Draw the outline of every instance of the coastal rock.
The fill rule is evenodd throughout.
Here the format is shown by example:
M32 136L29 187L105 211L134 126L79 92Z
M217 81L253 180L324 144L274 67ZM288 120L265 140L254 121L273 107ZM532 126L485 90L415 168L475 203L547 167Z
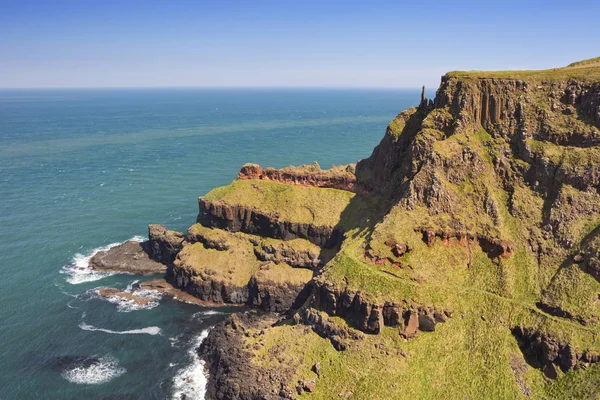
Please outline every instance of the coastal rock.
M245 348L246 333L250 330L256 331L267 328L278 320L278 316L273 314L242 313L234 315L213 328L200 347L199 355L206 363L206 369L209 373L209 378L206 390L206 398L211 399L245 400L252 399L280 399L280 393L286 394L285 387L294 373L294 369L284 365L270 368L262 368L252 362L253 354Z
M257 210L239 205L231 204L221 201L210 201L201 197L199 201L199 213L196 221L205 227L213 227L234 232L243 232L277 239L288 240L299 238L305 239L321 247L329 248L338 247L345 235L341 229L328 226L319 226L308 223L293 222L280 220L278 216L262 213Z
M325 261L320 255L322 249L315 245L309 246L305 245L295 246L291 244L292 241L283 242L276 244L263 241L254 250L258 259L264 261L272 261L276 263L285 263L296 268L305 268L315 270L324 265ZM296 239L295 241L302 241L302 239Z
M105 251L101 251L95 254L89 261L89 265L91 268L99 271L138 274L159 274L166 272L166 266L151 259L148 253L150 249L150 242L128 241Z
M309 307L305 307L298 311L293 318L294 323L307 325L312 327L313 331L322 337L330 340L334 348L338 351L343 351L348 348L347 340L361 340L365 336L360 332L350 328L339 325L330 320L327 315Z
M184 244L184 236L182 233L175 231L166 229L163 225L157 224L151 224L148 226L149 238L149 253L151 258L166 265L171 264L180 250L181 250Z
M260 166L256 164L245 164L238 174L237 179L242 180L250 179L269 180L289 184L322 188L332 188L356 192L364 192L364 189L358 186L355 174L355 165L335 166L327 170L322 170L316 162L311 165L303 165L296 167L289 167L281 169L268 168L264 169Z
M284 279L271 277L268 271L258 271L250 280L248 284L248 297L247 304L252 307L267 311L278 312L283 312L300 307L307 299L310 293L310 288L306 285L312 276L303 274L296 280L289 276Z
M155 294L163 299L167 298L176 301L189 304L194 304L209 307L217 307L226 305L222 303L215 303L202 300L183 291L176 288L164 279L153 280L137 283L130 288L123 290L112 288L101 288L97 290L98 295L107 298L115 297L126 301L134 303L139 306L146 306L152 302L156 301L155 296L148 297L148 293Z
M312 278L312 272L307 269L293 268L284 263L264 262L256 258L254 240L241 233L236 234L225 232L210 232L211 237L223 235L222 246L210 247L212 242L200 242L186 245L179 253L174 263L170 279L175 286L202 300L217 303L243 304L265 310L283 312L296 308L306 300L308 291L304 288ZM194 230L201 231L202 227ZM220 251L219 248L228 248Z

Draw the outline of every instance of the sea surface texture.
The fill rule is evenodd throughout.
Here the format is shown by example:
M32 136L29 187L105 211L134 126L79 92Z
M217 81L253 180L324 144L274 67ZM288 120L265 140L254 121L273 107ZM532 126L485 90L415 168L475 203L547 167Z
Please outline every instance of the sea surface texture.
M368 157L381 138L389 121L400 111L419 102L419 90L285 90L101 89L93 90L0 90L0 385L0 399L180 399L183 393L188 400L204 398L203 364L194 351L211 328L232 310L208 308L157 300L140 309L125 303L115 303L100 299L94 290L102 286L125 288L146 276L94 274L86 270L88 257L98 250L134 237L147 236L147 223L161 223L172 229L184 230L196 220L197 197L234 179L241 165L249 161L276 168L317 161L323 168Z

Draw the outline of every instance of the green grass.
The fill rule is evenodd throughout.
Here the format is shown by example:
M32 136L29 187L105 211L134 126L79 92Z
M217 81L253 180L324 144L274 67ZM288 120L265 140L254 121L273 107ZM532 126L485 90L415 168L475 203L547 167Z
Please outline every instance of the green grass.
M211 191L204 197L210 201L221 201L231 204L235 204L253 208L267 214L278 215L280 220L293 222L314 224L320 226L335 226L339 223L349 223L360 218L360 214L365 212L366 205L360 196L347 191L327 188L319 188L305 187L268 181L254 180L237 180L228 185Z
M528 327L575 347L577 351L600 352L599 283L578 266L566 262L569 253L590 245L580 241L599 225L600 196L592 190L584 192L564 184L555 200L522 178L531 165L512 154L506 132L489 127L491 134L476 123L454 131L450 109L436 109L427 116L413 108L398 115L390 124L383 143L397 143L404 134L416 135L410 146L416 155L405 162L415 177L396 177L408 184L393 194L393 204L332 189L305 188L263 181L238 181L209 193L206 199L253 207L265 213L278 213L282 219L332 226L341 223L349 231L342 248L316 278L319 283L361 293L361 297L372 303L399 302L453 311L454 316L431 333L421 332L416 339L405 342L395 329L385 327L380 335L367 335L361 340L349 340L349 350L336 352L329 341L316 335L308 326L281 324L246 338L255 364L272 372L285 367L292 375L288 388L293 389L297 382L316 378L311 365L320 361L322 372L315 393L300 396L314 399L347 398L364 399L445 398L453 399L524 398L523 387L531 392L531 398L597 397L600 367L562 374L556 382L549 382L540 371L526 364L510 328L517 326ZM526 127L537 126L536 115L553 112L549 134L557 144L572 132L586 132L592 129L582 116L564 114L548 101L550 83L575 78L583 82L600 82L600 57L561 68L540 71L452 72L447 75L473 89L477 79L516 79L528 81L527 98L513 99L527 103ZM576 177L600 163L598 148L569 147L529 139L532 152L565 169L566 173ZM445 232L461 232L509 241L516 246L510 257L491 259L476 241L462 242L451 238L446 244L437 238L430 248L417 230L428 227ZM539 300L591 321L586 325L542 311L536 304ZM389 240L410 246L411 251L397 258L388 246ZM395 260L377 265L365 257L366 249L383 259ZM278 279L286 276L287 268L258 272ZM559 246L557 237L571 238L574 246L571 250ZM282 247L282 242L263 238L261 243ZM295 249L306 249L306 242L289 243ZM347 325L344 319L329 317L335 323ZM511 363L521 371L515 375ZM548 211L550 201L556 202Z
M313 273L310 269L294 268L282 262L277 264L258 260L254 252L254 243L260 243L263 239L259 237L242 233L231 233L217 229L205 228L196 224L189 229L193 231L202 231L211 235L213 239L224 240L228 246L228 250L219 250L207 248L201 243L188 244L181 250L175 263L175 268L187 271L194 276L193 280L197 283L216 281L237 286L246 286L253 275L261 282L285 283L293 285L305 284L312 278Z
M448 73L448 76L457 78L462 80L471 79L514 79L532 81L562 81L571 79L575 79L586 82L596 82L600 80L600 66L599 57L571 64L567 67L542 70L525 70L503 71L456 71Z
M569 64L568 67L575 67L584 66L592 64L600 64L600 57L594 57L596 58L592 58L576 62Z
M545 304L558 307L576 317L581 317L589 321L597 321L600 316L600 303L598 297L600 293L600 284L592 276L585 272L576 264L572 264L559 270L552 280L550 284L544 291L542 298Z
M198 281L213 281L222 282L238 286L245 286L253 274L259 269L261 262L257 260L254 254L252 244L238 237L232 237L230 241L232 247L226 251L205 248L202 243L196 243L187 245L181 250L175 263L175 268L189 271Z
M600 148L596 147L585 148L570 146L563 146L544 141L540 141L528 138L527 143L530 147L533 153L547 159L554 164L558 166L563 166L568 169L569 174L576 174L585 172L590 167L600 163Z

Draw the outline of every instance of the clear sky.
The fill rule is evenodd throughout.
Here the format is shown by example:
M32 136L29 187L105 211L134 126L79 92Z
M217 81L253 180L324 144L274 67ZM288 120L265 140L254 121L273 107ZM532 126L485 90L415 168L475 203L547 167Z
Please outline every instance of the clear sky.
M20 0L0 1L0 87L101 87L124 86L329 87L418 87L423 84L436 88L441 74L449 70L546 68L565 65L576 60L600 56L600 1L444 1L420 0L406 1L348 0L344 1L310 0L245 1L129 0Z

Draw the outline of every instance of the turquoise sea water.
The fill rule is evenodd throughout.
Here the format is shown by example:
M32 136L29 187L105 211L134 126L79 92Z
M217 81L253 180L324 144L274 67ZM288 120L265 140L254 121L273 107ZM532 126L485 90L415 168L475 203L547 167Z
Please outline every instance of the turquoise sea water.
M388 122L400 111L418 103L418 90L289 90L101 89L93 90L0 90L0 354L0 399L169 399L186 392L188 399L202 398L202 366L193 353L205 330L223 318L227 311L167 302L138 311L94 297L93 289L102 286L124 288L142 277L123 275L104 277L72 273L73 265L85 266L87 257L100 247L147 234L147 223L161 223L172 229L184 230L196 220L197 197L234 179L240 166L248 161L275 167L317 161L324 168L334 164L346 164L368 156L382 137Z

